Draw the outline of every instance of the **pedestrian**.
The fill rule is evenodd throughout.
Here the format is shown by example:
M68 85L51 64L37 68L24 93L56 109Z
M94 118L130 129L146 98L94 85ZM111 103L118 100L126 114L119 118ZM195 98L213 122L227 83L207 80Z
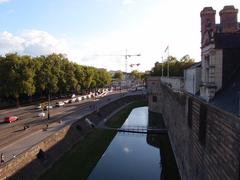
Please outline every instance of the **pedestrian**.
M16 157L14 153L13 156L14 160Z
M1 154L1 164L5 162L4 160L4 156L2 152Z

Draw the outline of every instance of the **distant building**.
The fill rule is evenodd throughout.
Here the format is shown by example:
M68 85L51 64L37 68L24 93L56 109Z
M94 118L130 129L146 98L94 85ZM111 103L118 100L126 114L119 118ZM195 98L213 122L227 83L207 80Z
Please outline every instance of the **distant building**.
M201 62L197 63L196 63L187 69L184 70L184 91L192 94L195 95L199 92L200 88L199 89L200 85L201 71Z
M207 101L209 101L213 99L218 91L223 89L230 84L229 83L237 73L240 69L240 33L239 24L237 20L237 16L238 10L233 7L235 6L225 6L220 12L220 24L215 24L215 17L216 11L211 7L205 7L201 12L201 60L202 66L201 77L200 96Z
M138 86L140 84L142 84L137 80L133 79L130 74L130 73L123 72L123 76L122 80L118 80L114 78L115 73L119 71L109 71L110 75L111 73L112 79L112 85L113 87L124 88L128 88Z

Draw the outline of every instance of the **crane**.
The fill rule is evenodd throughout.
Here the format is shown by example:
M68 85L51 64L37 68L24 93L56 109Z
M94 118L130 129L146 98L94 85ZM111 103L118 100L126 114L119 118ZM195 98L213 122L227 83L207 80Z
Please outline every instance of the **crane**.
M128 54L127 50L126 48L126 53L121 55L94 55L97 56L121 56L125 57L125 72L127 73L128 62L128 58L135 56L141 56L140 52L139 54Z
M135 64L131 64L128 66L132 67L135 66L139 66L141 64L139 63Z
M125 60L125 70L127 74L128 59L129 57L136 56L141 56L140 52L139 54L128 54L127 50L126 49ZM139 65L140 65L140 64L139 63Z

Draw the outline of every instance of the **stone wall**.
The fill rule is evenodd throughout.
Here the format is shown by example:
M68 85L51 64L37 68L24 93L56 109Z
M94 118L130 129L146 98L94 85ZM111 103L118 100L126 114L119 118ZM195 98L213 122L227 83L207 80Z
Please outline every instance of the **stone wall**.
M183 78L181 77L161 77L161 82L165 84L175 91L182 91L184 87L184 85Z
M39 175L45 171L44 167L45 168L49 166L53 162L60 157L61 154L71 147L77 139L77 137L80 138L83 132L74 132L74 128L76 131L76 127L80 124L79 122L72 125L68 125L43 140L30 148L10 161L7 162L1 166L0 171L0 179L10 178L11 179L36 179ZM46 155L46 159L37 159L37 155L40 149L44 151ZM82 128L87 126L84 121L80 123ZM61 141L65 140L65 144ZM88 129L84 128L86 132ZM64 145L64 151L63 148L63 143ZM66 140L68 142L66 145ZM57 151L56 149L57 146Z
M66 126L58 132L51 136L47 138L38 144L37 144L26 151L19 155L14 159L4 164L0 169L0 179L3 179L12 175L19 170L34 160L40 149L41 149L44 151L48 150L50 148L54 145L59 141L64 138L66 134L69 129L69 126Z
M169 136L182 180L239 180L240 140L240 120L238 117L224 111L208 104L201 100L188 94L178 93L174 92L166 86L160 84L159 86L154 89L154 86L149 94L149 110L163 114L164 121L169 131ZM157 103L152 103L152 96L155 96L157 91Z

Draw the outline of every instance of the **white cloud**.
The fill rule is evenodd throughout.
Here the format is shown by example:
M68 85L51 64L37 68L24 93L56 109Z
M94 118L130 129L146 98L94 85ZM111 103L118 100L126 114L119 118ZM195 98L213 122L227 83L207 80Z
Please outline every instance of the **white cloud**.
M58 39L54 37L48 33L44 31L34 30L25 30L19 35L14 35L6 31L2 32L0 35L0 53L4 55L4 54L12 52L17 52L20 54L26 54L36 56L49 54L54 52L57 53L66 53L67 51L65 39Z
M14 36L10 33L6 31L5 31L0 34L0 53L3 54L10 52L19 52L23 51L24 47L24 39L20 37Z
M10 0L0 0L0 4L3 3L10 2Z
M63 39L58 39L54 37L48 33L44 31L34 30L25 30L21 35L21 37L25 40L24 45L25 43L25 48L23 52L25 54L38 55L45 54L49 54L54 52L58 53L56 52L66 53L65 45L65 40Z
M134 0L122 0L122 4L124 5L128 5L135 4L137 2Z

